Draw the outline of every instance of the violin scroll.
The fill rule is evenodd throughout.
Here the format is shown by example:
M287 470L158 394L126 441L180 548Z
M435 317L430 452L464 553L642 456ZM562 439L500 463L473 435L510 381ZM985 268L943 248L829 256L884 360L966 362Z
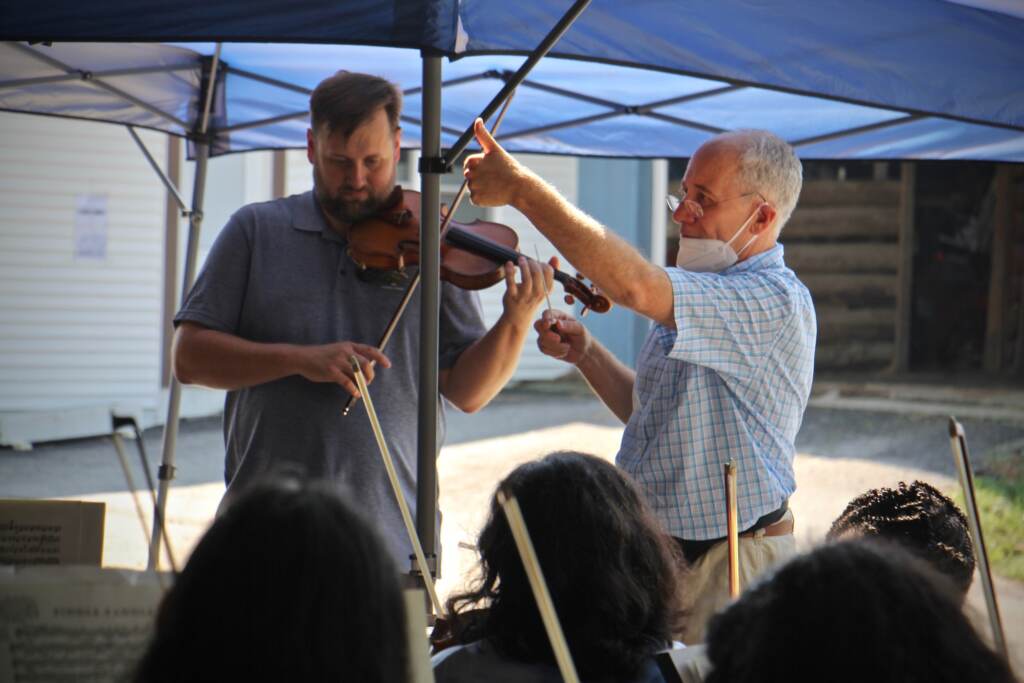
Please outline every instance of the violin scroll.
M604 313L610 310L611 303L594 285L587 285L581 273L577 273L575 278L556 270L554 277L562 284L566 294L564 299L567 304L573 305L577 299L583 306L580 316L585 316L588 311L592 310L598 313Z

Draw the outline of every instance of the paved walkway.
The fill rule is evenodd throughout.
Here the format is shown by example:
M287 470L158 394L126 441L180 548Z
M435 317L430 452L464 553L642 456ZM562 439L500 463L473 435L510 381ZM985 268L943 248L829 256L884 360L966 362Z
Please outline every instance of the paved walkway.
M496 483L515 466L555 449L574 448L612 460L621 435L621 426L603 406L571 386L555 392L550 388L508 392L478 415L450 415L447 443L439 463L443 524L442 595L461 587L475 562L472 547ZM952 492L956 486L944 418L940 410L910 410L921 398L890 408L897 399L874 396L844 397L842 389L823 393L808 412L797 445L796 471L799 489L791 502L797 522L797 543L804 548L821 541L830 524L851 498L870 488L920 478ZM145 567L147 542L112 447L103 438L44 445L28 453L0 450L0 497L53 497L105 501L108 507L104 555L106 566ZM169 498L168 516L170 532L178 562L182 563L212 518L224 488L222 482L223 455L219 422L207 420L183 424L179 441L179 476ZM973 451L983 463L983 452L1024 441L1024 412L974 416L961 410L973 404L955 400L950 405L963 417ZM1024 671L1024 584L1001 580L997 583L1004 621L1018 671ZM976 580L968 606L985 633L984 606ZM159 430L150 430L145 439L151 458L159 457ZM843 404L843 398L870 400L870 404ZM136 482L144 481L140 471L135 471Z

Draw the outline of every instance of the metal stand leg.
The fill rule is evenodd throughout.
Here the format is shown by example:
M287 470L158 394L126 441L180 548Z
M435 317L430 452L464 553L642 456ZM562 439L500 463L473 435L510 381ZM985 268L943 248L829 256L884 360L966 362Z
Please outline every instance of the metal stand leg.
M163 435L162 450L162 462L158 472L158 490L154 513L154 519L163 519L166 508L169 487L175 471L174 463L180 410L181 386L177 379L172 375L169 390L167 414ZM195 175L191 211L189 217L189 230L182 297L183 302L194 281L198 253L207 166L209 155L209 143L197 143L196 171ZM147 567L151 569L157 569L159 564L159 551L162 531L161 526L154 524Z

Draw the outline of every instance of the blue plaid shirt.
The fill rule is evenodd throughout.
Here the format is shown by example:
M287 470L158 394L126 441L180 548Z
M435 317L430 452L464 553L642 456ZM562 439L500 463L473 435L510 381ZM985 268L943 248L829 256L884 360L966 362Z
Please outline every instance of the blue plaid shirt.
M638 357L634 393L634 409L623 436L616 462L638 482L654 511L671 535L688 540L707 540L726 536L726 512L722 465L730 459L737 464L739 529L750 528L758 518L778 508L796 489L793 469L794 443L811 389L817 323L809 291L785 265L781 244L717 273L696 273L673 267L665 268L673 287L675 330L654 324Z

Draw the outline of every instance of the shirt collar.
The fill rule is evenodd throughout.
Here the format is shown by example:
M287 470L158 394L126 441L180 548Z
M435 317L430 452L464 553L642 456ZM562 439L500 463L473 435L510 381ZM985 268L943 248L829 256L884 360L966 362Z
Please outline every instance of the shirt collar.
M768 269L784 267L784 250L782 244L777 243L774 247L737 263L723 270L720 274L724 275L747 272L753 272Z
M335 232L328 224L317 202L313 190L299 196L293 204L291 212L292 220L292 226L296 229L308 232L319 232L326 239L332 241L343 241L342 237Z

